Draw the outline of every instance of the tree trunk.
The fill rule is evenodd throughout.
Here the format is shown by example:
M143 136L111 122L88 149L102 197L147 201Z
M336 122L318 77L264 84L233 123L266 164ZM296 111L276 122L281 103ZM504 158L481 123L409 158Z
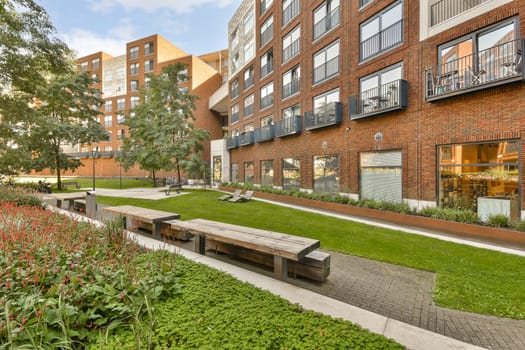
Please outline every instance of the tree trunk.
M156 187L156 175L155 170L152 170L153 188L154 187Z
M57 174L57 189L61 191L62 187L61 182L62 182L61 177L61 170L60 157L59 153L56 153L55 158L55 162ZM58 146L58 150L54 150L60 152L60 150Z
M178 183L182 183L181 178L180 163L178 158L176 158L176 162L177 172Z

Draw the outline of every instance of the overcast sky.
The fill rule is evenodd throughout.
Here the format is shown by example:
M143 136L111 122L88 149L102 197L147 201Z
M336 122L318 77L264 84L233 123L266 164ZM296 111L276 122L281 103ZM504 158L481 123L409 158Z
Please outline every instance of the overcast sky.
M240 4L242 0L35 0L46 9L56 29L59 37L78 53L79 57L100 51L104 51L114 56L125 54L125 43L154 34L159 34L189 54L199 55L227 48L227 27L229 21Z

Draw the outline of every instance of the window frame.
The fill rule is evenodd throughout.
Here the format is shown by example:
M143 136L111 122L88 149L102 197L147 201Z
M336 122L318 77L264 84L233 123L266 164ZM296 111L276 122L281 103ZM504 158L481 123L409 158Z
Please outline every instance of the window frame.
M340 39L336 39L336 40L332 42L318 51L313 55L313 85L318 84L333 78L339 75L340 65L341 50L340 49ZM329 75L327 73L327 68L328 62L332 61L335 57L328 60L328 51L333 47L337 45L338 46L337 55L337 71ZM323 78L316 80L316 69L321 67L325 67L324 72ZM316 67L316 57L321 56L319 55L324 54L324 62L320 65Z

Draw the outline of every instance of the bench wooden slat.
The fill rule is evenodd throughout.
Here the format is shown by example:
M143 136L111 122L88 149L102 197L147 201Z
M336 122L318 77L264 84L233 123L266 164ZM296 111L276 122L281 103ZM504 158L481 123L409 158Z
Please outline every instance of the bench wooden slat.
M167 220L176 219L180 217L180 214L144 208L128 205L122 205L124 206L105 207L103 210L110 213L123 215L127 217L141 220L148 223L155 223Z

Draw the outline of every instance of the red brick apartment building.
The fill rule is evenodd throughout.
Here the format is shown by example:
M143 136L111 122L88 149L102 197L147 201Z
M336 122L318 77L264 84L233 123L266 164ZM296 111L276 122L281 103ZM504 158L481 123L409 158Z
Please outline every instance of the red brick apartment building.
M227 161L212 149L214 179L287 189L346 194L352 197L408 203L413 207L436 206L459 206L477 211L482 218L497 214L518 218L523 215L523 133L525 129L525 98L523 49L525 28L525 0L245 0L229 23L229 85Z
M122 125L128 112L140 103L139 90L147 80L147 74L160 74L163 67L179 62L186 65L189 80L181 84L181 88L187 88L189 93L197 96L194 125L198 128L209 130L211 139L221 138L223 134L223 127L226 123L226 117L209 108L209 97L227 81L227 49L199 56L189 55L159 35L152 35L126 44L126 54L115 58L102 51L77 59L80 71L87 72L99 81L94 87L101 91L106 104L102 107L100 121L110 135L110 141L89 145L81 145L69 150L72 156L80 157L84 165L69 175L92 176L93 170L97 177L128 176L149 176L147 172L136 167L125 172L114 158L122 144L121 137L128 132L126 126ZM204 143L203 159L210 160L210 141ZM97 155L92 163L94 150ZM171 175L162 173L158 176Z

